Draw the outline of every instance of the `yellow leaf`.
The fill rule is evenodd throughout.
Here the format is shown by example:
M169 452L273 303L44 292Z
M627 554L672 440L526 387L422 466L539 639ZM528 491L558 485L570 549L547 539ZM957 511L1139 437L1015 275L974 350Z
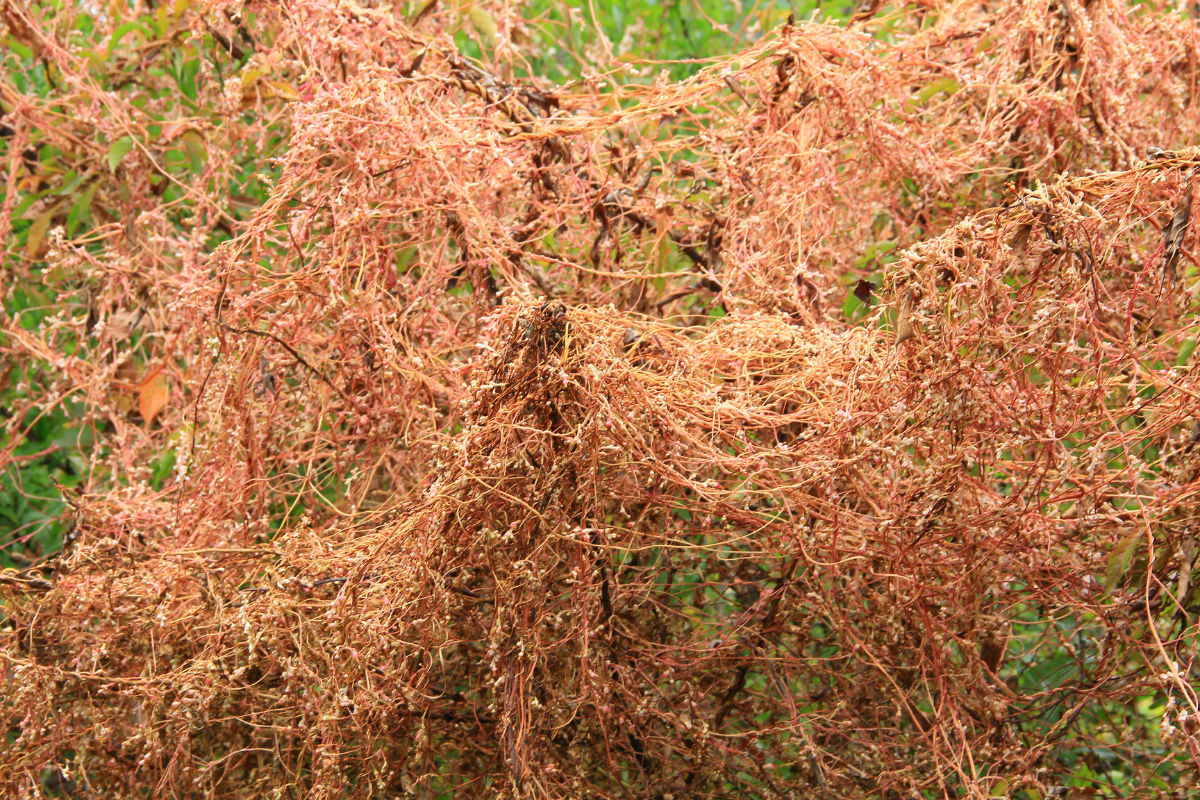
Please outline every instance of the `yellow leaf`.
M141 385L139 392L139 411L146 425L150 425L158 414L167 404L169 400L169 387L165 377L161 372Z
M44 181L44 177L40 174L35 174L20 178L17 183L17 189L18 193L36 194L41 189L41 185Z
M298 101L299 97L298 93L288 82L277 80L265 81L269 87L274 91L275 96L290 102Z
M486 10L477 6L473 6L468 9L467 13L475 27L486 39L494 41L497 37L499 32L497 23L493 15Z
M27 253L30 258L36 258L43 240L53 219L63 204L59 203L48 209L35 219L28 231L27 240Z

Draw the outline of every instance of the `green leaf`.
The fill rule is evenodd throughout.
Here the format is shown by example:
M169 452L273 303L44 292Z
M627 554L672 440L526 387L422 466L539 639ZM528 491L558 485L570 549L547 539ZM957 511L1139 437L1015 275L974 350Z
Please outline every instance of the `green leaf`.
M184 54L177 51L175 55L175 79L181 91L190 99L194 101L197 99L197 90L196 79L199 73L200 63L198 59L184 60Z
M130 152L134 145L134 141L132 137L126 136L119 139L111 146L107 156L107 163L110 171L114 172L126 155Z
M98 179L91 183L86 191L76 201L68 215L66 223L66 232L68 237L73 236L80 222L90 218L90 207L100 183Z
M167 5L163 4L158 7L153 18L153 25L156 35L161 38L165 37L168 31L169 23L169 9Z
M192 171L198 173L203 169L207 156L204 139L199 133L193 130L189 130L183 134L182 139L185 151Z
M869 259L873 259L881 257L895 250L897 246L897 242L893 241L878 241L869 246L864 254Z
M843 304L843 311L844 319L848 322L853 322L855 313L863 307L863 303L854 296L853 292L847 292Z
M13 219L18 219L23 218L27 211L38 201L55 192L54 187L40 192L27 194L16 205L13 210L11 215Z
M959 90L959 84L952 78L947 77L935 81L924 87L918 95L919 102L923 104L939 93L945 93L951 96Z
M136 30L140 32L145 36L145 30L141 21L137 20L120 24L113 32L110 38L108 48L108 55L110 58L114 50L120 42L123 37L130 32Z
M81 185L86 176L78 173L76 170L71 170L63 175L63 184L54 192L61 197L73 196L76 188Z
M1179 350L1176 361L1176 366L1182 366L1187 363L1196 347L1198 339L1192 338L1184 341Z
M1141 534L1133 534L1122 539L1114 547L1108 559L1105 578L1106 584L1110 589L1116 586L1127 573L1132 565L1139 541L1143 538Z
M15 37L10 36L5 38L4 45L21 58L25 60L33 60L33 52L32 48L16 40Z

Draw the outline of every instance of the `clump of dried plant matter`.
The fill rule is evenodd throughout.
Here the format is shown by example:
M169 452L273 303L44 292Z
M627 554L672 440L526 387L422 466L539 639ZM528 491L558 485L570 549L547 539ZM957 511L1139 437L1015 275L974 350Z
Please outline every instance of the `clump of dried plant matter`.
M1 787L13 796L133 797L993 797L1075 786L1087 796L1163 796L1190 791L1200 754L1196 675L1198 402L1192 188L1198 171L1195 21L1163 8L1097 1L939 3L841 26L790 23L681 82L630 82L610 64L569 87L521 76L519 8L487 6L500 38L487 62L464 57L448 32L455 14L304 0L278 5L209 1L173 17L178 34L217 43L189 130L205 145L205 165L168 198L147 117L60 40L61 17L8 8L9 35L34 44L60 78L49 100L0 84L8 137L4 230L11 230L25 147L51 142L78 171L104 169L109 140L143 142L96 182L96 204L113 212L80 238L49 230L45 246L13 254L8 282L49 281L64 309L32 327L5 322L3 356L32 381L7 430L16 443L27 412L77 401L96 442L86 491L69 496L76 527L61 555L3 580ZM266 201L242 216L228 186L242 158L258 153L278 169ZM171 476L156 483L147 464L173 455Z

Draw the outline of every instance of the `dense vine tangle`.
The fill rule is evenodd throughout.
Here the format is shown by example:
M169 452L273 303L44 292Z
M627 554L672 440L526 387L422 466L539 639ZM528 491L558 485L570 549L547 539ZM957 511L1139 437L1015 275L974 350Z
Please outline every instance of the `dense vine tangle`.
M578 83L557 87L530 75L520 3L475 6L498 31L475 60L456 47L457 6L205 0L161 14L163 29L117 38L129 10L94 17L90 46L74 11L46 3L4 6L7 35L32 56L9 55L0 92L6 189L0 232L26 237L6 253L5 302L34 283L57 297L58 310L4 320L1 372L24 389L7 420L0 464L16 466L36 416L66 408L93 440L82 490L65 494L74 527L63 552L3 577L1 783L5 796L132 797L1035 797L1069 785L1091 797L1184 796L1196 778L1200 725L1195 689L1198 391L1194 373L1197 27L1189 15L1151 2L927 2L905 13L867 8L847 27L790 21L678 83L655 75L660 65L595 61ZM163 110L175 80L155 60L183 41L199 46L197 96L186 111ZM93 223L69 235L56 195L21 204L69 174L87 176ZM56 168L29 182L28 149L56 155ZM270 180L266 202L248 200L252 181Z

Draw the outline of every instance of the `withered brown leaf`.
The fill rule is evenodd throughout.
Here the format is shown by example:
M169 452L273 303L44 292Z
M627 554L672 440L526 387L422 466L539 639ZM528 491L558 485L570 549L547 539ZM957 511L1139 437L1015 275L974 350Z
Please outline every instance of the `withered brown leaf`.
M895 345L898 346L910 339L916 337L916 328L913 323L912 318L911 301L907 300L902 305L896 320L896 338Z
M1163 229L1164 253L1164 267L1167 274L1173 282L1175 278L1175 268L1179 258L1180 252L1190 224L1193 195L1193 187L1189 184L1180 203L1167 224Z
M853 295L861 302L866 305L870 305L872 293L877 289L877 285L870 281L860 279L857 282L853 291Z

